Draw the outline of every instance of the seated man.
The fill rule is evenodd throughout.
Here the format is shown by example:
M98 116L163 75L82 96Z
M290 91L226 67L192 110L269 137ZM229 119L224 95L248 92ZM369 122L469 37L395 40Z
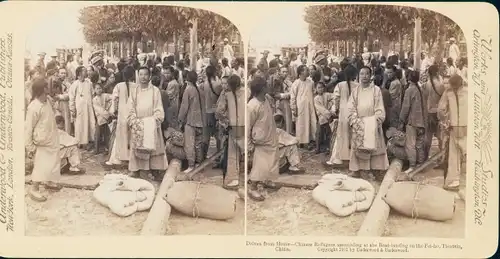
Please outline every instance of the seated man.
M64 168L69 162L69 169L67 170L61 171L61 173L72 174L83 174L84 170L79 168L80 162L80 154L78 148L78 141L73 137L68 134L65 130L65 122L63 117L59 115L55 117L58 130L59 140L60 146L60 150L59 152L61 160L61 167Z
M278 112L274 116L277 128L276 127L276 132L278 136L279 146L278 152L280 161L279 162L280 173L288 172L290 174L299 174L304 172L302 169L298 168L300 161L300 154L298 150L298 142L296 138L288 133L283 129L285 127L284 118L282 114Z

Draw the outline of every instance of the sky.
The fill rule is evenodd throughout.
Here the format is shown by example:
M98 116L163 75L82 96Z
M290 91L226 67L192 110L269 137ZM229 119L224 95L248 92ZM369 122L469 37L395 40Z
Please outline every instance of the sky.
M260 19L255 28L250 35L250 39L249 46L258 50L266 48L272 52L279 50L279 47L287 45L306 45L311 41L308 32L308 26L303 17L305 13L303 6L290 6L282 9L279 13L274 10L267 16Z
M85 43L84 36L82 30L82 25L78 22L79 12L82 6L74 5L68 5L62 10L54 10L54 12L40 18L31 31L27 31L26 40L26 55L31 57L32 60L36 59L37 52L47 52L47 59L50 59L50 55L55 52L56 48L66 47L69 48L75 48L82 47Z

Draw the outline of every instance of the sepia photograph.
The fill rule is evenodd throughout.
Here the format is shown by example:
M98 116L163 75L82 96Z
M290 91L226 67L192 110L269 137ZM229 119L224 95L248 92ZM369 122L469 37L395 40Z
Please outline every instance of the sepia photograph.
M250 35L248 46L248 85L250 94L247 105L248 172L246 235L281 236L349 236L444 238L465 238L465 203L468 108L467 46L463 31L453 20L438 12L408 6L347 4L343 5L317 5L285 7L275 11L270 20L261 19Z
M245 119L245 66L243 42L237 27L225 17L210 11L179 6L151 5L105 5L75 4L63 9L54 9L38 20L27 33L24 66L25 232L26 236L179 235L243 235L245 212L244 147Z

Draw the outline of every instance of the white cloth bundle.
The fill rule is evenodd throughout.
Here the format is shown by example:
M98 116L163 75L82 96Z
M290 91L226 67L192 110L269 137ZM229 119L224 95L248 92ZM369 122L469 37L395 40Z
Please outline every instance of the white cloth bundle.
M93 193L93 197L102 205L107 207L115 214L124 217L129 216L138 211L144 211L150 209L153 203L155 195L155 188L151 183L145 180L132 178L122 174L108 174L100 181L99 185Z
M376 150L377 147L376 143L377 137L377 128L378 130L377 120L375 116L371 116L369 117L365 117L361 119L364 121L364 132L363 147L361 147L365 150L370 150L368 151Z
M156 130L157 127L155 118L151 116L152 117L148 117L141 119L143 120L144 130L144 135L142 148L146 150L156 150L155 142Z
M375 189L368 181L354 178L341 174L325 174L319 182L319 184L312 192L313 199L330 210L334 215L342 217L348 216L356 212L365 211L369 209L375 196Z

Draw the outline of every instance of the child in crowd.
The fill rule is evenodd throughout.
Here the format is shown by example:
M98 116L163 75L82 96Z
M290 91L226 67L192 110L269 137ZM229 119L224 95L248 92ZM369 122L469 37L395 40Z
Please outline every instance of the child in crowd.
M318 122L319 126L317 130L316 153L321 153L321 144L325 144L329 145L330 141L331 133L330 123L333 121L333 117L332 108L334 103L333 100L334 98L333 93L325 92L326 87L323 82L318 82L316 85L316 92L317 94L314 98L314 104L316 112L316 116L318 117Z
M107 150L105 143L108 143L110 134L110 130L108 125L111 121L113 116L110 111L112 103L112 98L110 94L104 93L101 84L95 84L95 95L93 99L93 105L95 113L97 125L96 129L95 146L95 154L99 153L101 144L105 144L105 150Z

